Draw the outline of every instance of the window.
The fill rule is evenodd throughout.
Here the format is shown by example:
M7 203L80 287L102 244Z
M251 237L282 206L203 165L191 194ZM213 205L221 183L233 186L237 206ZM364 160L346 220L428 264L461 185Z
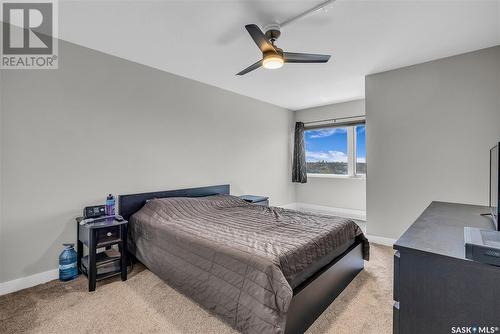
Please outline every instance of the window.
M366 145L365 128L365 124L361 125L357 125L355 131L356 155L355 154L356 164L355 173L359 175L366 175Z
M305 140L307 173L311 174L356 176L357 175L366 175L366 151L365 128L364 124L342 127L329 127L306 130L304 134Z
M307 172L315 174L329 174L348 175L348 134L347 128L323 128L325 129L306 130L305 133L306 160Z

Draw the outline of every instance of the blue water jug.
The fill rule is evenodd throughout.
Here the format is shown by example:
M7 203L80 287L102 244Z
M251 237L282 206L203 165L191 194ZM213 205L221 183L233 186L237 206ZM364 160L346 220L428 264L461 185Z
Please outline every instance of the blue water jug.
M59 279L62 281L68 281L74 279L78 276L77 259L77 254L73 247L75 245L72 243L66 243L62 245L65 247L59 257Z
M111 194L109 194L106 199L106 204L105 208L106 212L105 211L106 215L110 216L111 215L115 215L115 197Z

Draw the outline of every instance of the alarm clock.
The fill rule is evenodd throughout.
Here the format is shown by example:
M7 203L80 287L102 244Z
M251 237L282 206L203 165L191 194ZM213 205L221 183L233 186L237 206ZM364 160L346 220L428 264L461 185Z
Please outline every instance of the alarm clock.
M103 216L105 216L105 205L98 205L96 206L91 206L85 207L83 211L83 215L85 219L92 218L97 218Z

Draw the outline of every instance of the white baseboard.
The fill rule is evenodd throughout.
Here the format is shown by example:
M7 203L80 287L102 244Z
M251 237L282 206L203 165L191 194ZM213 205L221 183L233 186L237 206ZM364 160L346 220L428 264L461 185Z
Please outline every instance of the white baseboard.
M366 212L361 210L347 209L316 205L305 203L291 203L281 206L281 207L295 210L316 213L321 214L332 215L346 218L350 218L359 220L366 221Z
M58 278L59 273L58 269L51 270L25 277L20 278L6 282L0 283L0 295L4 295L13 292L17 291L45 283Z
M287 209L296 210L297 208L297 203L288 203L290 204L279 205L277 206L285 209Z
M367 234L366 236L370 243L373 243L388 246L392 247L393 245L396 241L396 239L387 238L385 237L375 236Z

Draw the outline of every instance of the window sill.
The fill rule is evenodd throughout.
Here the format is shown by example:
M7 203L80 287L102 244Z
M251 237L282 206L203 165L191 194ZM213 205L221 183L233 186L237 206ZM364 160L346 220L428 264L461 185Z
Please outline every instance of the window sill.
M364 175L351 175L331 174L324 174L308 173L307 176L309 178L317 178L336 179L349 179L366 180L366 176Z

